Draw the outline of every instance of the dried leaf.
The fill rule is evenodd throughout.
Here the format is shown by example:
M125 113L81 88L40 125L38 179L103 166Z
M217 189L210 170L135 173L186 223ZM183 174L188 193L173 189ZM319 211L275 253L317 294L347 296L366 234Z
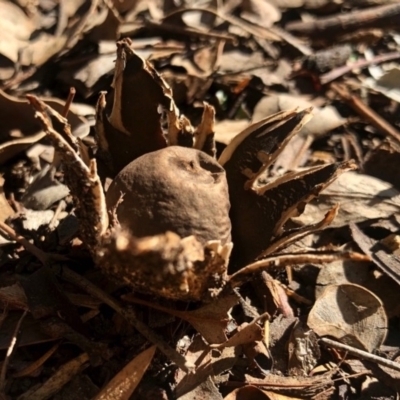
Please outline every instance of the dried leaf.
M101 80L104 77L114 69L115 63L115 53L109 54L100 54L92 60L88 62L86 59L81 63L76 66L65 68L58 74L57 78L67 85L76 87L77 92L86 98L100 91L103 86ZM114 48L116 43L112 42Z
M23 289L19 283L16 283L13 285L0 288L0 301L7 305L7 307L19 309L24 310L28 310L28 304L27 299L25 293Z
M262 278L270 292L273 301L275 306L285 317L290 318L294 316L294 312L289 303L288 297L279 281L274 279L264 270L261 274Z
M241 13L241 17L246 20L260 26L266 27L270 27L281 19L281 14L279 9L269 2L260 0L247 0L242 2L242 6L243 12Z
M371 262L360 262L349 260L339 260L329 264L322 265L316 281L315 292L315 297L318 298L328 286L336 284L349 283L353 283L359 285L364 286L369 278L376 279L370 274L369 267Z
M173 309L169 309L156 304L139 299L134 298L128 295L124 296L124 300L139 304L143 304L156 309L168 313L184 320L191 324L202 336L209 344L221 343L227 340L225 332L229 319L228 313L231 308L238 303L238 297L234 294L227 294L212 300L211 302L193 311L181 311Z
M362 250L366 254L371 257L371 259L375 264L378 268L394 280L400 285L400 263L397 257L395 257L388 253L386 247L375 240L369 237L362 232L355 224L351 224L350 226L353 239Z
M311 223L317 219L321 219L328 209L338 202L340 205L338 216L333 221L330 226L335 227L345 226L351 222L357 223L371 219L386 218L398 212L400 205L400 193L389 184L376 178L354 172L349 172L342 175L323 192L319 196L318 201L310 202L302 215L294 218L295 222L303 225Z
M34 176L32 181L21 198L21 203L27 208L35 210L47 210L50 206L64 198L69 194L69 190L67 186L60 183L54 178L55 169L49 165L48 165L43 168Z
M215 348L222 349L226 347L236 347L244 344L253 343L262 339L263 339L263 330L257 323L270 316L266 313L255 319L250 323L244 323L240 325L237 329L236 333L225 342L217 345L211 345L210 348Z
M251 124L251 122L247 120L231 120L227 119L225 120L219 121L215 123L215 141L228 145L239 132L243 131L248 128Z
M110 399L121 400L128 400L136 388L150 364L156 351L156 346L154 345L149 348L138 355L113 377L111 381L98 393L94 400L106 400Z
M400 87L399 83L400 73L400 68L394 67L384 73L377 79L372 78L368 78L364 80L363 85L368 88L380 93L389 98L397 102L400 102Z
M387 334L388 324L387 318L381 300L370 291L360 286L352 284L341 284L328 286L323 293L317 300L310 312L307 323L314 332L320 336L331 336L338 340L350 345L373 353L383 342Z
M195 372L191 373L183 373L183 371L178 371L177 384L174 392L177 398L191 392L191 391L210 378L221 374L225 371L229 371L235 364L237 360L237 356L233 347L225 348L220 351L216 350L210 350L208 345L203 341L200 335L196 335L186 354L186 359L193 362L196 366Z

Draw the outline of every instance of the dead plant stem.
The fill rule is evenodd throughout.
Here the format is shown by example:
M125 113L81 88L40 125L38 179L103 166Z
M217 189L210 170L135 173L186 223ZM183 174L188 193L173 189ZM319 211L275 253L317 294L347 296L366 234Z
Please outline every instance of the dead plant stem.
M374 362L378 364L392 369L400 372L400 363L395 362L373 354L367 352L339 342L326 338L321 338L319 341L326 345L337 349L347 351L348 353L365 360L368 361Z
M378 114L367 105L363 103L361 99L356 96L351 94L343 85L332 83L330 86L332 89L358 113L366 119L383 134L388 135L395 139L400 144L400 132L396 129Z
M21 325L24 319L28 312L28 310L25 310L19 319L15 327L11 340L10 344L7 350L6 356L2 365L0 376L0 393L4 393L6 373L9 361L15 347L18 338Z

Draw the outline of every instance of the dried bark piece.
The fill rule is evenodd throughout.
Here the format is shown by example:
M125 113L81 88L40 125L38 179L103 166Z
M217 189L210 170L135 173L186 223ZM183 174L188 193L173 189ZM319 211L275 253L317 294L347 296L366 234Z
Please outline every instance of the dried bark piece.
M117 205L116 214L119 222L123 228L129 229L135 237L144 237L164 233L168 231L175 232L183 238L194 234L202 244L210 240L219 240L224 244L230 242L231 223L229 217L229 205L228 189L224 169L212 158L199 150L175 146L171 146L164 149L146 154L131 163L118 174L110 186L106 196L109 210Z
M319 196L318 201L311 202L302 215L294 219L297 225L307 225L318 219L322 218L324 213L335 204L340 204L338 215L332 223L330 227L342 227L352 223L359 223L371 219L385 219L398 212L400 205L400 192L394 188L388 183L374 177L356 172L351 171L341 176Z

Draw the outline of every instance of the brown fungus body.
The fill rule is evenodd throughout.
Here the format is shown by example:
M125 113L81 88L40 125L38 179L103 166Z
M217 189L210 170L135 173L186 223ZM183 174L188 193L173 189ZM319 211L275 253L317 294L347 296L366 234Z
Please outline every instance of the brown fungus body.
M114 179L106 195L107 207L111 209L116 206L122 194L122 201L117 205L116 214L119 222L123 228L127 228L135 237L145 237L171 231L182 237L193 235L202 243L212 240L220 240L223 245L231 241L231 223L229 217L229 211L230 207L227 182L224 169L213 158L198 150L176 146L171 146L164 149L143 155L125 167Z

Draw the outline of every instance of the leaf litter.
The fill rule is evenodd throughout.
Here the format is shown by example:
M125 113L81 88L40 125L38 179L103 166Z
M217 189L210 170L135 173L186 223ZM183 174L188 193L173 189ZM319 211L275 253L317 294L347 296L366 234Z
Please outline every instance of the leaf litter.
M31 399L108 398L203 399L396 398L398 362L399 206L398 160L400 142L397 85L399 50L398 19L400 7L394 2L249 1L245 2L195 3L76 0L68 2L1 2L0 80L1 268L1 392L5 398Z

